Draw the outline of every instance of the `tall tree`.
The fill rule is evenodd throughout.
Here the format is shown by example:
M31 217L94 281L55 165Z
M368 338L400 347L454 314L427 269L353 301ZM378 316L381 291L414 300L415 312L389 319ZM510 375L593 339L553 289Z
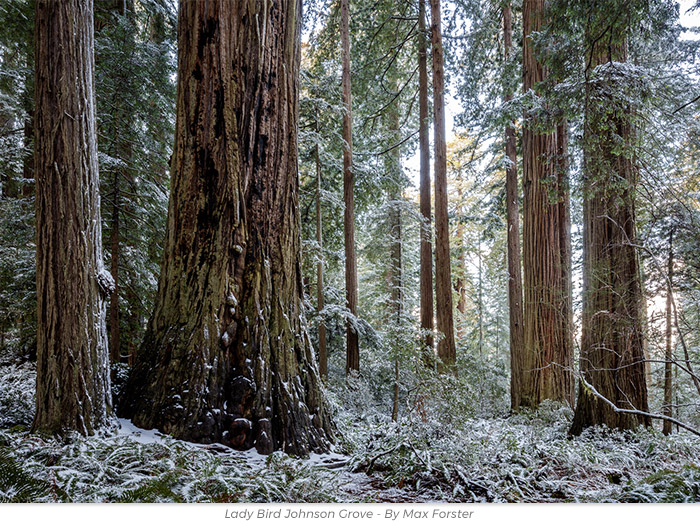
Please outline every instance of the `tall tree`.
M340 26L342 54L342 100L344 108L343 119L343 138L345 142L343 158L344 188L344 201L345 207L344 216L345 277L347 307L352 316L357 316L358 286L354 228L354 180L352 146L352 111L349 24L349 0L340 0L341 22ZM359 370L359 339L353 319L348 318L346 322L346 372L353 370Z
M573 348L570 344L570 323L564 306L570 301L563 277L565 263L562 245L563 229L568 228L562 219L565 214L560 208L568 203L562 196L562 189L559 184L558 135L555 130L547 130L552 125L535 115L526 120L523 130L523 286L524 290L523 307L524 342L522 360L522 380L519 397L520 406L537 407L544 398L565 401L573 406ZM533 38L544 26L545 0L525 0L523 4L523 90L540 95L539 85L548 79L547 70L538 58Z
M179 5L177 122L172 165L172 187L162 268L155 308L128 384L121 410L139 426L159 429L176 437L201 442L219 441L239 449L254 447L263 454L278 449L297 454L327 449L330 425L302 309L296 134L297 123L301 9L299 0L273 3L181 0Z
M434 360L433 339L434 319L433 296L432 227L429 128L429 112L427 58L427 42L425 0L419 0L418 25L418 34L419 106L420 193L421 234L420 251L420 322L421 329L424 333L423 344L423 354L424 362L430 366Z
M519 407L521 403L520 397L522 393L523 341L524 336L523 327L522 286L520 240L520 219L517 165L517 150L515 130L512 123L505 128L505 140L507 164L506 171L506 204L507 226L507 259L508 281L509 319L510 332L511 408L515 409ZM503 10L505 57L510 57L513 48L512 39L512 11L509 1ZM512 101L513 95L509 90L504 97L506 102Z
M109 335L110 359L114 364L120 361L120 279L119 270L121 250L121 217L124 212L122 194L124 190L122 181L129 179L129 168L131 164L133 137L130 129L135 119L136 108L131 99L135 90L136 79L128 62L133 62L133 47L134 32L131 17L134 8L133 3L126 0L98 0L97 5L96 26L98 33L106 28L113 29L123 21L127 23L120 35L120 47L128 49L120 58L125 59L121 68L108 68L107 74L114 85L120 86L113 90L109 110L110 117L101 131L103 136L108 137L105 144L101 149L113 158L120 159L118 164L102 170L104 176L111 176L111 195L109 199L110 217L109 225L110 271L115 284L109 303Z
M666 305L665 353L664 374L664 395L663 414L669 418L673 417L673 379L672 375L673 355L673 277L674 266L673 241L674 232L673 227L669 233L669 248L667 268ZM663 423L663 432L666 436L672 433L672 424L670 419L665 419Z
M36 408L33 430L57 432L70 429L88 435L107 423L111 410L111 402L107 337L105 322L105 295L114 290L110 273L103 269L94 90L93 21L93 0L38 0L36 4L35 35L35 150L37 257L37 385Z
M444 366L450 367L456 363L456 352L454 332L452 290L447 187L447 160L445 131L444 82L444 56L442 42L440 8L440 0L430 0L431 10L432 60L434 111L434 140L435 158L434 162L435 190L435 211L436 233L435 265L437 328L442 336L438 344L438 356Z
M314 150L316 173L316 240L318 244L319 254L317 265L317 309L320 314L324 308L324 281L323 258L322 206L321 205L321 191L322 173L320 155L320 148L317 142ZM318 329L319 347L319 373L324 381L327 377L327 352L326 329L325 321L321 318ZM316 119L316 131L318 134L318 119Z
M582 315L581 366L584 381L580 382L577 404L571 434L578 434L587 426L604 424L611 428L630 428L650 424L650 419L642 412L648 412L647 389L645 375L643 299L640 270L636 247L635 191L638 173L633 152L634 132L630 117L634 110L624 97L617 96L624 78L617 75L617 66L627 60L626 18L627 6L618 2L610 2L606 9L593 18L586 36L589 47L586 75L587 83L584 136L583 309ZM605 30L603 39L599 37L601 29Z

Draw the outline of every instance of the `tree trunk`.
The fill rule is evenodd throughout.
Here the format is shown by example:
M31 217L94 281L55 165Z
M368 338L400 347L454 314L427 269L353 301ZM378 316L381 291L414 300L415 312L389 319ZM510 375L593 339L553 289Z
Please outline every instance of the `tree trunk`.
M154 311L127 386L122 412L141 428L157 428L180 439L202 442L218 441L238 449L256 448L262 454L278 449L294 454L327 450L331 427L303 314L296 139L301 12L299 0L272 3L180 0L178 30L179 56L176 132L172 163L172 186L163 261Z
M670 230L669 237L669 249L667 273L666 323L665 344L664 388L664 401L663 414L669 418L673 417L673 379L672 375L673 353L673 346L672 342L673 330L673 303L672 292L674 255L673 254L673 229ZM663 432L666 436L672 433L672 424L670 420L664 420L663 425Z
M561 242L564 235L560 204L562 199L558 181L557 144L557 132L544 132L538 129L537 117L529 119L523 127L523 258L524 280L523 323L524 337L521 392L519 396L520 406L536 407L545 399L564 401L573 405L573 356L568 341L566 314L562 312L562 305L569 301L562 277L565 265ZM523 90L537 89L537 84L547 79L547 72L536 58L530 35L543 27L544 0L525 0L523 7L524 44L523 49Z
M581 357L581 370L585 379L600 394L620 408L648 412L644 359L644 326L640 271L636 249L635 189L637 178L637 167L628 151L620 152L620 138L624 148L629 148L633 140L633 132L627 116L631 108L620 108L620 102L610 98L607 82L615 81L605 77L605 70L594 72L595 68L611 61L626 62L625 42L610 45L606 42L594 46L588 71L584 132L584 148L583 299ZM650 424L648 416L617 412L599 398L582 382L579 387L578 398L571 434L580 434L585 427L604 424L611 428L627 429Z
M120 245L119 241L120 231L120 200L119 177L119 169L115 169L113 181L113 190L114 194L112 206L112 215L110 241L111 245L111 274L114 281L114 289L110 297L109 313L110 323L110 332L109 336L110 346L110 359L113 364L120 362L120 328L119 324L120 320L119 309L119 265Z
M456 353L454 333L450 247L449 242L449 227L446 164L445 117L444 98L444 63L441 31L440 0L431 0L431 26L432 42L434 107L435 193L436 248L435 252L437 329L442 335L438 345L438 355L442 367L449 368L456 364Z
M483 353L484 327L483 314L484 309L483 304L483 276L482 263L481 240L481 233L480 231L477 245L478 267L478 309L479 337L478 348L479 356L481 357Z
M396 335L392 338L395 342L393 403L392 410L392 421L398 420L399 399L399 377L400 366L399 362L400 342L400 335L403 331L403 279L401 202L403 189L401 167L401 151L398 145L400 141L400 114L399 99L390 107L389 122L390 139L393 146L391 153L387 158L387 174L390 180L390 236L391 240L389 277L390 291L390 307L391 317L389 325L390 329Z
M119 270L122 234L120 222L122 211L121 179L129 180L128 166L132 163L132 144L129 139L135 116L134 104L128 99L130 90L136 87L131 77L132 69L126 67L122 69L109 71L112 82L122 89L115 89L108 110L107 128L99 130L101 135L108 137L108 143L100 148L107 154L120 160L120 165L111 167L112 185L111 211L110 232L109 238L111 257L110 271L115 284L114 291L110 294L109 311L109 329L110 359L112 363L118 363L120 359L121 344L119 296L121 292L120 287ZM129 16L133 22L134 3L126 0L98 0L96 7L100 17L95 24L98 32L119 23L119 17ZM133 47L134 32L124 32L124 46ZM97 65L100 66L101 56L96 56Z
M572 407L575 399L574 360L574 331L572 298L573 294L572 277L571 219L570 212L570 194L568 152L568 121L564 119L557 125L557 169L559 236L560 258L560 279L558 287L560 292L559 301L556 306L559 312L559 323L557 327L561 335L561 341L559 349L560 362L564 368L561 372L566 374L566 382L568 390L565 394L567 400Z
M464 244L464 211L461 169L457 181L457 199L458 199L456 211L458 220L456 230L458 255L457 260L458 267L456 281L456 289L458 296L457 310L460 314L457 321L457 334L459 339L464 339L466 336L466 284L466 252Z
M510 332L511 398L511 409L515 410L521 405L524 332L523 327L522 286L521 265L519 207L516 142L515 128L510 125L505 128L507 165L506 174L507 243L508 293ZM504 10L504 36L506 57L512 53L512 12L509 3ZM507 93L505 97L506 102L512 100L512 93Z
M418 42L419 56L418 60L419 70L419 115L420 185L421 238L420 249L420 320L423 333L423 359L426 366L432 367L434 363L434 339L433 335L434 323L433 294L432 231L430 164L428 84L425 13L425 0L419 0L419 21Z
M341 0L341 35L342 57L342 100L344 108L343 119L343 138L345 143L343 159L344 185L344 233L346 298L347 306L352 316L357 316L358 287L354 229L354 180L352 150L352 112L349 29L349 0ZM352 370L359 370L359 338L352 321L348 319L346 323L346 374Z
M321 203L321 168L319 147L317 143L315 150L316 174L317 178L316 205L316 234L319 251L319 258L317 264L317 310L320 315L318 334L319 342L319 371L320 375L323 380L327 380L327 355L326 326L321 313L324 308L324 283L323 260L322 210ZM319 132L317 120L316 125L316 131Z
M92 0L37 0L36 5L35 90L35 149L37 260L37 394L33 430L56 432L75 430L88 436L109 421L111 405L107 336L105 324L105 297L113 285L102 260L100 206L95 115Z

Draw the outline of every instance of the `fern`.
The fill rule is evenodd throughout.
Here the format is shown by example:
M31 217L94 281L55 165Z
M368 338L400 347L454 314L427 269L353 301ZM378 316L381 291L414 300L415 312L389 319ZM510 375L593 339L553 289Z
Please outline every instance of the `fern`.
M25 471L7 447L0 447L0 502L5 503L20 503L35 502L38 500L47 498L52 494L57 494L55 488L49 482L34 477Z

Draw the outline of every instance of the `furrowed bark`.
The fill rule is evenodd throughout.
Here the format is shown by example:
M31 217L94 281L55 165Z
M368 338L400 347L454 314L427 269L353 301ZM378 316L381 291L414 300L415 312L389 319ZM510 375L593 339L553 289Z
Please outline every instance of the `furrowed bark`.
M35 145L37 280L37 384L36 411L32 430L58 433L73 429L85 435L93 434L110 420L111 404L105 299L113 287L109 273L103 268L94 91L93 22L93 0L36 0L35 77Z
M562 241L564 235L561 208L562 198L558 170L558 139L556 131L543 131L537 128L540 124L538 117L529 117L523 127L523 241L522 245L523 275L523 336L522 381L520 395L520 406L536 408L544 399L563 401L573 405L573 375L569 328L566 313L562 309L569 299L563 277L565 264ZM526 0L523 5L523 90L537 90L537 85L547 79L547 72L536 57L531 35L543 28L545 0Z
M279 449L294 454L327 450L332 427L320 386L320 380L302 309L296 132L298 105L299 38L301 17L300 2L295 0L276 2L180 1L178 32L179 50L176 134L172 163L172 187L162 268L155 308L129 381L122 411L139 426L158 429L181 439L208 443L218 441L238 449L255 448L263 454Z
M581 357L581 370L586 383L580 382L575 416L570 432L577 436L585 427L604 424L611 428L628 429L650 424L645 373L643 297L639 264L636 248L635 190L639 170L629 152L620 152L619 140L623 141L625 149L631 147L635 136L628 118L632 108L619 106L621 102L610 98L605 73L595 69L612 61L625 62L627 57L625 38L615 34L615 43L595 44L588 73L584 135L584 267ZM585 384L591 384L599 396ZM613 409L611 402L620 410Z

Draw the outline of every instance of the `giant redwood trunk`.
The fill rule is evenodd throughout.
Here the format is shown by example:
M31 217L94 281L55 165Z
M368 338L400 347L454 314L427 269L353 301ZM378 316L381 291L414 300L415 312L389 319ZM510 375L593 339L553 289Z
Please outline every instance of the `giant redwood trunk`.
M523 127L523 279L524 343L521 363L522 369L520 395L513 398L520 406L536 407L545 399L564 401L573 405L573 349L570 331L569 291L565 277L566 256L562 241L568 234L561 230L568 228L564 218L568 215L560 207L568 205L568 199L563 195L564 189L560 184L558 154L559 145L556 130L542 130L537 117L529 117ZM531 35L543 28L545 0L525 0L523 7L523 88L525 92L533 89L537 93L537 84L547 79L547 72L536 56Z
M103 269L94 90L93 25L93 0L36 0L35 77L35 148L37 279L37 381L36 412L32 430L58 432L72 429L88 436L109 421L111 405L107 336L105 324L105 296L111 292L113 284L109 274Z
M297 135L300 5L298 0L273 2L181 1L179 8L179 54L176 135L172 163L172 185L163 260L156 304L127 387L122 411L138 426L158 429L182 439L201 442L220 442L239 449L255 448L263 454L278 449L299 455L327 449L331 427L303 314L298 206Z
M611 96L616 91L607 84L616 81L612 62L626 62L626 44L619 40L611 44L605 42L594 46L588 74L584 136L583 308L582 315L581 370L585 381L580 383L576 408L571 434L579 434L585 427L604 424L612 428L627 429L650 424L650 418L642 414L616 411L608 402L623 410L649 412L645 374L643 299L640 270L636 247L635 193L638 171L631 149L634 138L629 118L632 108Z
M506 156L508 163L506 170L507 249L508 289L509 315L511 386L511 409L520 407L522 388L523 320L520 230L520 218L517 165L517 149L515 129L512 124L505 128L505 138ZM505 52L508 57L512 52L512 11L509 2L504 9L504 38ZM512 93L507 92L505 96L506 103L512 99Z
M434 362L434 339L433 335L434 323L433 290L432 235L431 187L430 176L429 125L429 115L426 30L425 19L425 0L419 0L418 38L419 100L420 197L421 230L420 247L420 321L423 334L422 340L423 346L423 362L430 367Z
M437 327L442 336L438 343L438 356L443 366L450 367L456 363L456 351L454 333L450 248L449 243L449 229L447 183L444 93L444 55L442 45L440 10L440 0L430 0L431 8L431 28L432 40L434 109L435 187L435 219L436 225L435 272Z

